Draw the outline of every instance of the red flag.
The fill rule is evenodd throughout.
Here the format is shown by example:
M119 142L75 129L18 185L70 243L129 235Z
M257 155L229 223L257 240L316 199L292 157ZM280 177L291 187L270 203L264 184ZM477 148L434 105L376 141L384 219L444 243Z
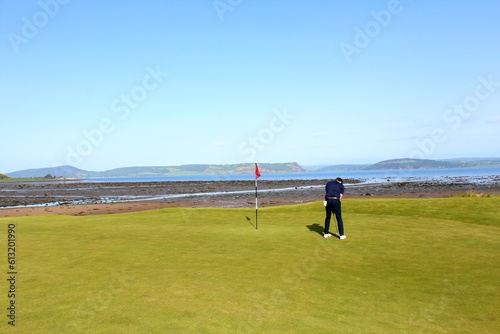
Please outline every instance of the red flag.
M255 165L255 179L259 178L261 176L259 168L256 162Z

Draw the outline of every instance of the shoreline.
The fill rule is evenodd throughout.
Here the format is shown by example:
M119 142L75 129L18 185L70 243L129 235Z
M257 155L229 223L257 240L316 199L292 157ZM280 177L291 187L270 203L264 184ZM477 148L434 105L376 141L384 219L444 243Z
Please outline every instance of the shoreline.
M44 214L86 215L109 214L169 208L255 208L255 186L253 181L172 181L150 182L101 182L62 182L16 182L0 184L0 217L26 216ZM500 176L494 175L489 177L480 177L473 179L469 177L450 177L446 181L410 178L404 181L379 181L356 179L344 179L346 188L345 201L349 198L429 198L454 196L471 192L500 195ZM260 208L279 205L304 203L322 200L324 195L324 185L329 180L258 180L258 200Z

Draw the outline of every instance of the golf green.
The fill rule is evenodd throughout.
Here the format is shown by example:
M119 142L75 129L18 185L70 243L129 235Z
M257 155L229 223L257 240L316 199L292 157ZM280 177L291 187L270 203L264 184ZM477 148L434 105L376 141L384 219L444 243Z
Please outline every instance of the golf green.
M258 229L255 229L255 209L209 209L177 208L133 213L83 217L52 215L0 218L0 257L1 261L0 306L4 311L0 332L39 333L498 333L500 300L500 198L456 198L431 199L346 199L343 203L346 240L322 237L324 210L321 202L259 209Z

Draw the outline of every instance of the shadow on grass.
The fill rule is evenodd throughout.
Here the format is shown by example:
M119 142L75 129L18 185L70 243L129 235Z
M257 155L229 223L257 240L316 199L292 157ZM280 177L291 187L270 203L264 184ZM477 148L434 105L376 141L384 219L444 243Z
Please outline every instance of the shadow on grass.
M246 219L249 224L255 228L256 228L256 225L253 224L251 218L247 216L245 216Z
M307 227L311 232L315 232L323 236L323 232L324 230L323 226L316 223L315 223L311 225L307 225Z

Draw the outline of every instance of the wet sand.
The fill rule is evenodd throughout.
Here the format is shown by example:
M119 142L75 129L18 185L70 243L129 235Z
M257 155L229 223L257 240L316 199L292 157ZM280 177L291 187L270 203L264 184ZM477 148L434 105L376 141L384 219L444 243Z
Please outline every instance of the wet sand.
M158 182L107 182L103 183L79 181L48 181L46 182L0 182L0 217L37 215L42 214L86 215L109 214L176 207L189 208L255 208L255 185L253 181L180 181ZM366 182L370 180L344 180L346 188L345 200L358 197L372 198L383 197L417 197L422 198L451 196L472 192L496 195L500 194L500 176L472 178L455 177L437 181L427 180L412 180L397 182L389 179L378 183ZM329 180L258 180L258 200L260 208L278 205L303 203L322 200L324 195L324 185Z

